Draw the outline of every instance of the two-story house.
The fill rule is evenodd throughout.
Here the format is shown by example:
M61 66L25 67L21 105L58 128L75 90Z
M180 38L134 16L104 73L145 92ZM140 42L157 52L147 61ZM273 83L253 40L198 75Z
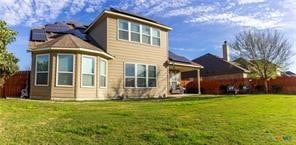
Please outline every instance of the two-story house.
M30 98L35 99L84 100L105 99L119 97L166 97L171 89L175 89L181 79L180 75L182 71L197 70L199 79L199 70L202 66L172 53L169 54L168 47L168 32L172 30L170 27L149 19L127 12L111 8L102 12L90 25L83 25L77 22L71 21L59 22L32 29L31 32L29 50L32 55L32 60L30 90Z

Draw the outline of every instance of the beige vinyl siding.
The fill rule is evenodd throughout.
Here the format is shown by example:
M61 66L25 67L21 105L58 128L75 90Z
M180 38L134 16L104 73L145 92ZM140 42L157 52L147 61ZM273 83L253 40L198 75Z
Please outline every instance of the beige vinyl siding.
M167 76L168 70L164 65L167 60L168 56L168 44L167 46L168 38L168 33L161 30L160 35L161 33L161 46L155 46L133 42L126 41L117 39L117 18L110 16L107 19L107 43L108 53L112 54L115 58L113 60L109 60L108 64L109 68L108 73L108 96L111 97L122 95L130 97L143 97L165 95L167 92ZM124 63L128 63L127 62L131 63L135 63L150 64L156 65L157 69L157 88L124 88Z
M32 58L31 71L30 78L31 76L30 83L30 97L33 99L50 99L51 93L50 82L51 84L51 76L49 75L48 80L48 86L35 86L35 74L36 68L35 70L36 64L36 53L32 53ZM50 56L50 61L49 59L50 64L49 64L51 69L52 63L51 62L52 58L51 54ZM49 73L50 74L52 70L50 69L49 68ZM48 53L49 54L48 52L44 52L44 53Z
M97 22L93 28L95 28L90 30L92 31L89 31L90 36L105 50L107 49L107 41L106 43L107 39L106 37L107 35L107 20L105 19L100 20L102 21Z

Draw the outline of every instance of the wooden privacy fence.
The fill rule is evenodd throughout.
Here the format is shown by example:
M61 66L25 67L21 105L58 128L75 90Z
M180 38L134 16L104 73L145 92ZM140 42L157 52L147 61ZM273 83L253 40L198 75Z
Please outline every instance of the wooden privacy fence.
M20 97L21 95L21 91L22 89L26 89L27 86L29 91L29 89L30 71L19 71L13 75L7 80L6 81L2 88L0 88L0 97Z
M202 80L201 83L201 90L203 94L223 94L223 92L226 86L233 86L238 89L240 89L244 86L247 86L249 89L249 93L264 93L264 81L260 79L251 79L247 78L249 79L233 79L213 80ZM273 93L279 93L296 94L296 77L278 77L278 78L270 80L268 83L270 92ZM182 80L182 84L186 89L188 93L196 93L198 86L197 81Z

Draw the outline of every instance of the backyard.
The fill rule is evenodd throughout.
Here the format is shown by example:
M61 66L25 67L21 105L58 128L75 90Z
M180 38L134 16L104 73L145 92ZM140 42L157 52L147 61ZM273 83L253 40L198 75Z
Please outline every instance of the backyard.
M64 102L0 99L0 144L138 144L247 144L296 144L296 96L290 95L243 95L241 96L195 96L184 98L141 100L115 101Z

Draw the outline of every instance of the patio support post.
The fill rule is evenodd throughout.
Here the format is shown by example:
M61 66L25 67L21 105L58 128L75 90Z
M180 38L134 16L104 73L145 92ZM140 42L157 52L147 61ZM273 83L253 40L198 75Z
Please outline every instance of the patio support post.
M198 90L198 94L201 94L200 79L200 69L197 69L197 76Z

